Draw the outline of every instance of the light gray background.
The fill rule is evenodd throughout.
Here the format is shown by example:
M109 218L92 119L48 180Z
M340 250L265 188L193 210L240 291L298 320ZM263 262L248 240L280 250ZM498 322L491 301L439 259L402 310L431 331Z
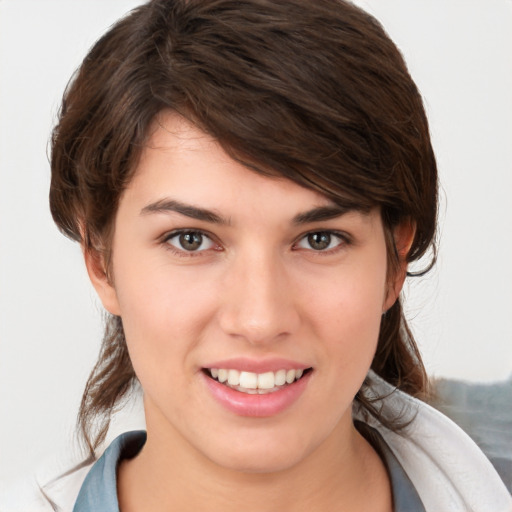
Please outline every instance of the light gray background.
M46 153L49 135L64 87L88 48L116 18L140 2L131 0L0 0L0 481L31 471L42 459L68 445L81 393L99 346L102 310L86 277L79 248L59 234L52 222L47 205L49 169ZM406 286L409 314L431 375L486 381L505 379L512 373L512 59L512 2L508 0L361 0L357 2L379 18L402 51L425 99L442 182L440 262L435 272Z

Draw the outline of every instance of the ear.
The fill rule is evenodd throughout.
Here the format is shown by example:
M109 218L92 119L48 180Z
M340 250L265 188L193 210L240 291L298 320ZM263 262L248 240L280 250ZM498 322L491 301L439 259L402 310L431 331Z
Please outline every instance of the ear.
M396 301L402 289L407 273L407 257L413 243L416 231L416 227L414 223L410 221L404 221L393 229L393 241L396 252L397 259L398 259L396 268L389 270L391 274L389 279L386 297L383 307L384 312L391 308Z
M114 315L120 316L120 309L115 288L108 276L104 259L104 256L98 251L94 249L83 249L84 259L89 277L105 309L109 312Z

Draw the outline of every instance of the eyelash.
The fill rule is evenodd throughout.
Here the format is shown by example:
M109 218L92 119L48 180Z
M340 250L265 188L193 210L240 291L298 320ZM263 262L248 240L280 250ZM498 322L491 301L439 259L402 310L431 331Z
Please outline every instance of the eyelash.
M167 234L162 238L162 242L167 250L180 257L195 257L203 255L203 253L212 249L219 252L223 250L221 246L214 240L213 236L206 232L201 230L185 229L180 229ZM316 255L331 255L336 253L352 243L350 236L343 232L331 230L314 230L303 234L293 243L292 250L300 250L301 248L297 247L300 242L313 235L327 235L331 238L328 244L332 243L332 237L337 238L339 242L334 247L325 249L316 250L310 247L304 249ZM171 244L170 240L174 239L183 235L198 235L202 237L201 246L207 238L213 246L205 249L197 250L187 250L184 248L179 248Z
M333 230L315 230L302 234L297 240L292 247L295 248L302 241L313 235L327 235L330 237L329 244L332 243L332 238L338 239L338 243L333 247L321 250L316 250L312 248L305 248L305 250L309 251L316 256L326 256L335 254L348 246L352 244L352 238L346 233Z
M162 238L162 242L167 250L180 257L194 257L201 256L206 251L212 249L220 252L222 249L219 244L215 242L214 238L206 232L201 230L187 229L180 229L167 234ZM171 244L170 241L183 235L197 235L202 236L201 245L204 243L205 239L209 240L214 247L200 250L187 250L184 248L181 249Z

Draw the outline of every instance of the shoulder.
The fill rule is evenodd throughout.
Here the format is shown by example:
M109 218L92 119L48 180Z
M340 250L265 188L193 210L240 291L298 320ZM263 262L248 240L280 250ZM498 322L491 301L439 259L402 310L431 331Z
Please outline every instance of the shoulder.
M413 419L410 424L399 433L392 432L370 417L361 418L378 430L408 475L418 492L427 511L449 510L454 512L471 510L475 512L512 512L512 498L491 463L474 442L459 427L437 410L422 402L406 394L395 389L372 372L370 376L372 383L372 390L385 407L394 415L411 414ZM362 413L356 411L356 417Z

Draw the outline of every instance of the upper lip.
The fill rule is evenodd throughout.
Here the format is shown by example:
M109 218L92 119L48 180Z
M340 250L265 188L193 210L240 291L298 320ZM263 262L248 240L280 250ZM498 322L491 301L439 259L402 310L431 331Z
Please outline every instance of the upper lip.
M253 359L242 357L238 358L232 358L223 360L215 361L204 366L204 368L231 369L256 373L275 372L279 370L303 369L304 370L312 366L295 361L283 358L261 359Z

